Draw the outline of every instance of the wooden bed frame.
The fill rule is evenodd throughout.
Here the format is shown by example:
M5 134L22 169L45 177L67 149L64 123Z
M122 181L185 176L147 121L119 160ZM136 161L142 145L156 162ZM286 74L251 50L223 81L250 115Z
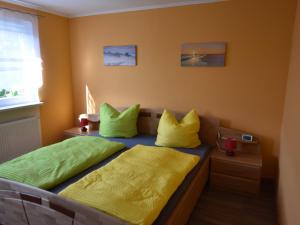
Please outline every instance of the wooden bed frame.
M0 225L128 225L128 223L105 213L89 207L61 197L57 195L44 190L16 182L0 178ZM179 201L179 202L166 223L168 225L182 225L186 224L193 209L201 193L207 182L209 173L209 157L207 157L201 168ZM139 116L138 125L139 133L144 134L156 134L158 123L161 116L162 110L145 109L141 109ZM201 130L199 134L202 142L214 146L216 142L219 120L211 117L200 117L201 125ZM177 118L182 115L176 113Z

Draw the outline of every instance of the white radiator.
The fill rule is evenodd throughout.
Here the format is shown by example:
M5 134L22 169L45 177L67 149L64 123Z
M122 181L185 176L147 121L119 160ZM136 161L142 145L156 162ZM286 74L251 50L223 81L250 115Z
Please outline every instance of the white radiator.
M37 116L28 118L17 120L0 124L0 163L9 160L38 148L41 147L40 119Z

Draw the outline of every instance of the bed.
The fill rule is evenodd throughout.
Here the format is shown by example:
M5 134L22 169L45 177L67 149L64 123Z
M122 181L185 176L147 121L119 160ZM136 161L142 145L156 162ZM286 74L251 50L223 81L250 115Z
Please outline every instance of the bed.
M0 224L7 225L15 224L46 225L89 225L106 224L115 225L128 223L97 210L66 199L59 196L56 194L66 187L92 171L108 163L122 152L118 152L109 158L91 167L83 172L47 191L4 179L0 179ZM177 149L180 151L201 156L201 160L186 177L184 181L172 196L154 223L155 224L168 224L177 225L186 223L208 179L209 163L209 148L215 144L219 122L216 118L204 116L200 117L201 123L201 130L199 135L203 144L198 148L193 150ZM161 110L142 109L140 113L138 122L139 136L131 139L125 139L113 138L109 140L124 142L128 146L124 151L136 144L154 145L156 132L159 120L161 116ZM98 136L97 132L91 132L90 135Z

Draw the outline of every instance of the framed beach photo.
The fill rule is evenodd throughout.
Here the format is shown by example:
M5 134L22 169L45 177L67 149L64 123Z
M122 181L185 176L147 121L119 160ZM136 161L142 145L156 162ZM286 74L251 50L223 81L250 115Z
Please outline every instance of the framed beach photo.
M136 66L137 64L137 57L136 51L137 47L134 45L129 45L125 46L104 46L103 50L104 58L104 65L107 66Z
M209 42L207 43L188 43L182 44L181 49L181 66L186 67L224 67L225 65L226 47L226 43L224 42Z

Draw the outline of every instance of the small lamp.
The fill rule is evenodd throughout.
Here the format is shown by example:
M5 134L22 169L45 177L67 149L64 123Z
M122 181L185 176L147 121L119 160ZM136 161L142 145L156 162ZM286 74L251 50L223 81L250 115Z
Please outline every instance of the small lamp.
M99 130L99 122L100 124L99 118L99 114L87 114L87 116L89 123L89 129L92 130Z
M86 127L88 124L88 119L86 118L81 118L80 121L81 131L83 132L87 132L87 128Z

